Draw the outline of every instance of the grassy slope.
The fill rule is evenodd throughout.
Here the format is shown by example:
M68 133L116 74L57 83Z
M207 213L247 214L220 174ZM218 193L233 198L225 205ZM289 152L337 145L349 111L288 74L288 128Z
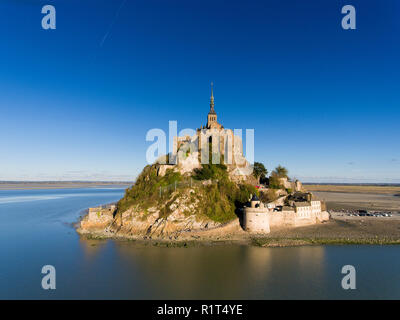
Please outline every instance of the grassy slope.
M159 214L164 217L169 216L170 212L169 206L176 198L181 196L188 191L189 187L183 188L179 188L174 192L160 196L160 187L164 187L178 183L191 178L199 182L207 180L213 180L212 184L205 186L198 183L192 188L196 192L192 195L194 203L197 199L199 203L197 212L190 212L194 214L207 217L214 221L224 223L232 220L237 217L236 212L238 208L248 201L250 194L258 193L254 187L247 184L237 184L231 181L227 172L226 166L209 164L211 165L203 165L203 168L195 171L192 175L183 177L180 173L167 170L165 176L161 177L156 174L157 170L155 166L146 166L133 186L127 190L124 196L118 203L118 211L122 212L135 205L142 210L146 211L149 207L157 207L163 213Z

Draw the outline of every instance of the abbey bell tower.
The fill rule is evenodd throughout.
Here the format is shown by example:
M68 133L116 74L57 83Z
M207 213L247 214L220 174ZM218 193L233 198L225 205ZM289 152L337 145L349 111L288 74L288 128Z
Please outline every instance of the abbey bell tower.
M215 127L216 126L212 124L218 124L217 121L217 115L214 109L214 103L213 88L213 84L211 81L211 89L210 106L210 110L208 114L207 123L207 128L209 129L213 127Z

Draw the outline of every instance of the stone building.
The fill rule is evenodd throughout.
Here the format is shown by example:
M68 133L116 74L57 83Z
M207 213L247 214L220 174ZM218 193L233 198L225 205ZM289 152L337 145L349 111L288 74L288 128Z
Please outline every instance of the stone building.
M109 206L89 208L89 210L88 215L83 218L80 223L81 228L85 229L98 228L103 228L109 225L113 221L114 215L116 211L116 205L111 205Z
M322 212L322 205L321 201L318 201L315 200L311 201L311 213L313 214L317 214L321 212Z
M215 129L219 130L223 129L223 126L217 122L217 115L214 108L215 104L214 102L213 89L213 83L211 83L211 89L210 106L210 110L207 117L207 123L206 128L209 129Z
M294 203L294 207L296 214L297 218L304 218L308 219L311 218L312 212L311 202L296 202Z
M304 201L294 202L290 205L274 206L270 206L270 202L265 206L259 201L257 197L253 197L250 206L244 208L243 219L243 228L247 231L257 233L269 233L271 229L286 227L295 227L309 225L329 220L329 213L322 210L321 201L314 200L310 201Z
M286 177L282 177L278 179L280 184L286 189L290 189L293 191L298 192L302 191L302 184L299 180L291 181Z
M201 164L212 163L217 164L222 162L228 166L228 171L232 178L238 180L245 180L251 176L252 172L252 168L250 164L243 155L243 146L241 138L234 134L233 130L229 129L225 129L223 125L218 122L218 117L215 108L215 103L213 91L213 85L211 84L210 108L207 117L207 123L196 130L196 133L192 136L178 136L173 138L173 152L169 156L169 163L164 163L165 168L160 166L158 172L162 176L168 168L171 168L171 164L177 165L181 173L189 172L194 169L199 168Z
M217 155L217 157L212 158L213 163L218 163L222 162L222 157L225 164L232 165L238 165L242 167L246 166L247 162L243 155L243 150L242 141L239 136L235 136L233 130L224 128L222 124L218 123L218 117L215 108L215 104L213 92L213 83L211 85L210 109L207 116L207 123L196 130L196 134L192 137L186 137L182 139L181 137L176 137L178 150L186 144L190 143L194 149L198 151L201 163L207 163L211 157ZM212 149L210 155L210 143Z
M269 213L269 209L264 207L264 204L260 201L256 195L253 196L250 202L250 206L244 208L243 217L243 226L244 230L251 232L258 233L270 233Z

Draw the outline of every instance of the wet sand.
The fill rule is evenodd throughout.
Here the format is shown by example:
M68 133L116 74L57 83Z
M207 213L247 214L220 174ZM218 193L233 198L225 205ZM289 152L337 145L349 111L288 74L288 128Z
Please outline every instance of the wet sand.
M271 247L278 246L290 246L320 244L400 244L400 214L395 214L391 217L364 217L348 216L339 212L332 212L330 220L326 222L308 226L293 228L284 228L272 230L268 235L261 236L255 239L255 244L262 246L267 246Z

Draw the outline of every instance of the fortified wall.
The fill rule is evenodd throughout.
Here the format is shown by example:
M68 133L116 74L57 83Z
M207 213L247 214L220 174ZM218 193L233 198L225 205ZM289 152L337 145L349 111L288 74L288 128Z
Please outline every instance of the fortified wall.
M315 200L308 202L294 202L293 206L282 206L281 210L277 211L275 207L265 207L261 201L254 195L250 202L250 206L245 207L243 215L243 226L246 231L257 233L270 233L270 228L291 227L295 227L315 224L330 220L329 219L329 213L322 210L321 201Z
M81 220L80 225L82 229L101 229L107 226L113 221L116 210L116 205L108 205L110 206L105 206L90 208L88 214Z

